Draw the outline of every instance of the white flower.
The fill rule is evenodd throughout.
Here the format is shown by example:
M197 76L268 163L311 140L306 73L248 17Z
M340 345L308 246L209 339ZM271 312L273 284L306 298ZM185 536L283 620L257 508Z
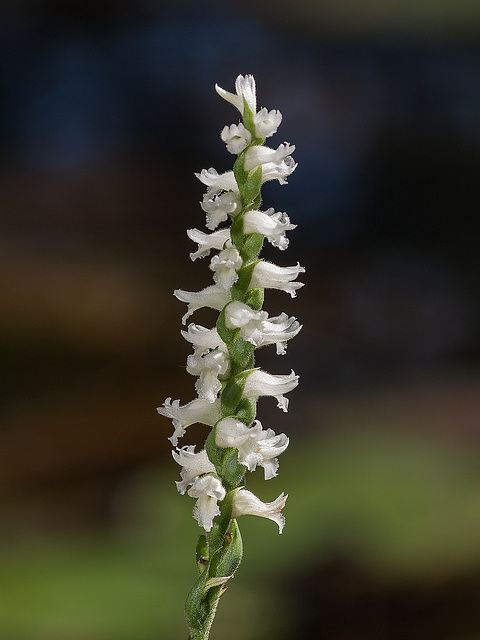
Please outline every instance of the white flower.
M256 111L256 89L254 77L248 74L244 76L240 75L236 78L235 85L236 95L226 91L216 84L215 89L220 96L232 104L243 114L244 110L244 99L251 110L255 115Z
M185 429L192 424L197 423L201 423L212 427L221 417L221 409L219 399L212 403L198 397L182 407L179 400L175 400L172 402L169 396L165 401L162 407L157 408L158 413L173 420L174 433L169 439L175 447L178 442L178 438L185 434Z
M233 329L240 328L240 334L242 338L257 347L264 346L270 344L276 344L277 354L282 356L286 351L286 342L297 335L302 327L294 317L289 317L284 313L269 319L266 311L254 311L247 305L239 301L234 301L227 305L225 312L225 319L227 328Z
M288 400L282 395L292 390L298 385L299 376L295 374L293 370L287 375L274 375L258 369L252 371L247 377L243 391L242 398L266 396L272 396L277 399L278 405L285 413L288 409Z
M239 196L233 191L227 191L219 195L209 190L205 195L201 204L202 209L206 212L206 225L208 229L213 230L222 222L228 219L228 215L234 216L238 211L240 206Z
M243 219L244 225L244 233L258 233L264 235L272 245L284 251L288 246L289 242L285 235L285 232L294 229L297 225L291 224L288 215L282 212L275 212L273 208L270 208L264 212L253 210L246 212Z
M262 145L255 145L246 150L244 166L246 171L250 172L260 165L274 164L279 165L295 150L295 146L285 142L285 143L279 145L276 150Z
M230 171L220 174L213 168L207 169L209 170L204 169L199 173L195 173L195 176L204 184L209 188L207 195L211 195L223 191L233 191L238 193L238 187L233 171Z
M192 375L200 376L195 385L199 397L206 400L211 403L215 402L222 385L218 379L219 376L224 376L228 374L230 363L228 355L223 351L216 349L212 351L204 352L197 348L194 353L187 358L187 371Z
M205 351L218 348L225 352L228 352L228 348L224 341L220 337L216 328L208 329L202 326L191 323L188 327L186 331L181 331L182 336L188 341L192 343L195 347Z
M216 472L215 467L209 459L205 449L195 454L195 445L188 445L171 452L174 459L182 468L180 473L182 480L181 482L176 482L177 489L183 496L189 485L193 483L197 477L206 473Z
M227 303L230 299L230 294L216 285L211 285L198 292L190 292L179 289L175 290L174 294L177 299L188 304L188 311L182 318L182 323L185 324L187 319L197 310L204 307L209 307L220 311Z
M301 273L305 272L305 268L298 264L295 266L281 267L272 263L268 262L262 260L255 265L250 283L250 288L266 288L279 289L289 293L291 297L296 297L296 290L302 287L304 283L298 282L294 282L295 278Z
M237 270L241 268L243 264L243 262L237 249L232 246L223 250L217 255L213 257L210 263L210 268L214 273L213 279L219 287L225 291L229 291L234 283L238 280Z
M220 515L220 509L218 508L217 501L222 501L225 497L226 492L219 478L215 475L207 474L198 477L188 491L188 495L198 499L193 510L193 515L200 526L204 528L207 532L211 530L213 523L213 519L216 515Z
M280 455L288 446L289 440L285 434L276 435L272 429L263 430L260 421L256 420L250 428L240 421L233 417L227 417L218 422L216 428L216 444L221 447L234 447L238 449L238 458L240 463L247 467L248 471L254 471L258 465L263 467L266 480L276 477L279 464L276 456Z
M242 302L238 301L234 301L227 306L225 312L225 319L227 328L233 329L240 328L240 333L243 339L248 341L258 347L263 341L263 335L262 324L268 317L267 311L254 311L249 306Z
M203 232L197 229L188 229L187 234L190 239L198 244L198 251L189 254L192 261L209 255L211 250L214 249L220 250L224 248L224 246L230 243L230 229L222 229L209 234Z
M279 495L277 499L269 503L264 503L250 491L243 489L239 489L236 493L233 501L232 518L237 518L243 515L254 515L270 519L277 523L279 530L281 534L285 523L285 519L281 512L285 505L288 496L283 493Z
M254 119L256 137L263 138L269 137L275 134L282 120L282 115L280 111L276 110L272 110L269 112L266 108L262 108L259 112L255 114Z
M226 143L226 147L229 152L233 154L240 154L250 143L252 138L251 134L241 122L239 125L234 124L224 127L221 133L221 139Z

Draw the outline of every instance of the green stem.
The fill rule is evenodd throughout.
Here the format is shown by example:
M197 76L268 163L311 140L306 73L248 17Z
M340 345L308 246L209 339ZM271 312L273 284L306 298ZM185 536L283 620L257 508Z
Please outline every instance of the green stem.
M228 580L233 576L242 559L243 547L240 531L236 522L231 516L234 496L244 481L245 467L238 462L238 453L235 448L223 449L215 443L216 426L208 436L206 443L207 453L228 493L223 501L219 503L220 515L215 518L211 531L201 538L197 547L197 565L201 573L188 595L185 606L185 614L190 633L188 640L208 640L220 598L226 589ZM244 302L259 311L263 303L263 290L249 289L252 272L263 244L263 236L255 233L245 234L243 228L243 217L245 212L260 206L261 199L262 167L249 174L245 171L244 164L245 152L241 152L235 163L234 170L242 202L242 210L233 220L230 232L233 243L239 252L243 263L238 272L239 278L232 288L232 299ZM223 417L236 416L246 424L252 424L256 414L256 399L241 399L243 388L248 373L254 366L254 346L240 338L240 331L228 329L225 324L225 309L222 309L217 322L217 330L227 345L231 362L231 372L220 395ZM253 114L245 101L244 108L244 122L254 138ZM251 144L262 144L264 140L254 139Z

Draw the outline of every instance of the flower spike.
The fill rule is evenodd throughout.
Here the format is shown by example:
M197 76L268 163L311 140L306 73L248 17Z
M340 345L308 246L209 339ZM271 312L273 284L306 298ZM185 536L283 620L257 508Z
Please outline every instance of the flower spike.
M243 116L240 122L222 127L220 136L228 152L237 156L232 170L220 174L213 167L194 174L206 188L200 205L205 215L206 232L197 228L189 229L186 234L198 247L189 254L192 261L208 256L214 282L199 291L174 290L175 297L188 306L182 320L184 325L192 314L205 306L219 313L214 327L208 328L191 322L181 333L193 350L187 357L186 371L195 378L196 398L184 405L168 397L157 412L173 421L174 432L169 439L175 448L172 452L174 460L181 467L180 479L175 483L180 494L194 497L193 516L202 530L197 545L197 565L201 574L187 597L185 614L191 640L208 640L219 599L242 560L243 547L237 517L254 515L275 521L281 534L285 524L283 510L287 497L283 492L273 502L264 502L245 487L247 475L262 467L265 481L277 476L280 456L289 446L289 437L264 427L256 417L257 406L266 395L276 398L279 408L286 412L289 402L286 395L297 387L299 377L292 371L284 375L274 375L255 366L256 349L275 345L277 355L285 355L288 342L303 328L296 318L283 313L272 317L262 308L265 290L276 289L288 292L293 299L303 284L296 279L306 270L301 265L279 266L262 259L260 253L265 239L283 252L289 246L288 232L296 228L286 213L269 208L260 211L262 184L276 179L282 186L297 167L292 155L296 147L286 142L270 147L264 145L265 140L275 134L282 121L281 111L257 108L256 85L253 76L247 74L236 77L235 94L215 85L216 92ZM197 453L194 445L177 446L189 427L197 422L211 429L204 445Z

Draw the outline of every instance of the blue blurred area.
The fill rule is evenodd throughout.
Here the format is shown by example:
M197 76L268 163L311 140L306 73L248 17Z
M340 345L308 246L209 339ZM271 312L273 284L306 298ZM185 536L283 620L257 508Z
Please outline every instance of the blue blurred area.
M269 106L280 104L285 116L281 134L298 145L297 158L303 168L281 196L283 205L301 222L307 219L319 227L317 241L323 245L338 244L357 236L367 226L378 187L375 181L386 165L378 147L390 145L390 156L396 152L392 145L408 136L412 143L443 142L446 155L452 142L470 156L478 169L480 137L478 110L480 87L480 54L476 46L459 42L417 41L372 38L364 41L319 40L298 32L288 32L221 2L144 4L144 11L129 3L101 4L102 10L79 11L79 5L44 3L26 4L23 11L3 9L1 127L3 166L45 171L78 170L131 157L145 156L173 163L179 172L199 168L204 160L226 163L218 137L219 122L232 116L211 90L215 82L228 87L239 72L253 72L261 88L259 97ZM439 184L425 185L419 175L415 187L427 197L444 186L431 165L421 168ZM457 194L460 216L479 192ZM449 169L453 174L457 167L453 156Z

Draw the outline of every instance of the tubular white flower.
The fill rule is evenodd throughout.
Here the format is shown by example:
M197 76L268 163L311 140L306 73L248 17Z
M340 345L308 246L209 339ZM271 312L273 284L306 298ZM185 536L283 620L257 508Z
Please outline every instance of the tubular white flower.
M268 262L262 260L255 265L250 283L250 288L269 288L282 290L290 294L292 298L296 296L296 290L304 286L304 283L298 282L294 282L295 278L301 273L305 272L305 268L298 264L295 266L281 267L272 263Z
M296 228L297 225L291 224L288 215L282 212L275 212L273 208L270 208L264 212L253 210L246 212L243 219L244 233L258 233L264 235L272 245L284 251L288 246L289 242L285 235L285 232Z
M185 324L187 319L197 310L204 307L209 307L220 311L227 303L230 299L230 294L216 285L211 285L198 292L190 292L179 289L175 290L174 294L177 299L188 304L188 311L182 318L182 323Z
M216 502L221 501L225 498L226 493L221 481L216 475L207 474L198 477L187 492L190 497L198 498L193 510L193 515L197 522L202 527L208 532L211 530L213 523L213 518L221 513Z
M254 311L247 305L239 301L234 301L227 306L225 312L225 319L227 328L233 329L240 328L241 337L257 347L263 342L263 333L262 324L268 317L267 311Z
M276 435L272 429L263 430L260 421L256 420L252 427L248 427L242 422L233 417L226 417L217 423L216 430L216 444L221 447L234 447L238 449L238 458L240 463L247 467L248 471L254 471L258 465L263 467L266 480L276 477L279 464L276 456L280 455L288 446L289 440L285 434Z
M230 229L222 229L209 234L203 232L195 228L193 229L188 229L187 234L190 239L198 244L198 250L189 254L192 261L209 255L212 249L221 250L230 242Z
M246 76L239 75L236 79L235 83L236 95L225 90L216 84L215 88L218 94L224 99L236 107L243 116L244 108L244 99L251 110L255 115L256 111L256 89L254 77L248 73Z
M215 272L213 277L215 282L222 290L229 291L234 283L238 280L237 270L241 268L243 264L243 262L237 249L232 246L223 250L217 255L213 257L210 263L210 269Z
M233 329L240 328L240 334L242 338L257 347L264 346L270 344L276 344L277 348L277 354L282 355L286 352L286 342L297 335L302 327L294 317L289 317L284 313L272 318L268 319L268 313L264 311L254 311L247 305L239 301L235 301L226 306L225 313L225 319L227 328Z
M237 518L244 515L254 515L267 518L277 523L279 530L281 534L285 524L285 519L281 512L285 505L288 496L283 493L279 495L277 499L269 503L264 503L250 491L243 489L239 489L236 493L233 502L232 517Z
M216 472L215 466L211 463L205 449L195 454L195 445L188 445L171 452L174 459L182 468L180 473L182 480L181 482L176 482L177 489L183 496L189 485L193 483L198 476L208 473Z
M252 138L251 134L241 122L239 125L234 124L224 127L221 133L221 139L226 143L226 147L229 152L237 155L243 151L250 143Z
M282 113L278 110L272 110L269 112L266 108L262 108L259 112L254 115L254 120L256 136L260 138L266 138L275 134L282 120Z
M299 376L295 374L293 370L287 375L275 375L258 369L252 371L246 379L245 385L242 394L242 398L269 396L275 397L278 403L278 407L287 413L288 407L288 400L283 394L293 390L298 384Z
M230 171L219 174L213 167L208 169L204 169L199 173L195 173L195 176L204 184L209 188L207 195L209 196L224 191L233 191L238 194L238 187L233 171Z
M229 351L224 341L220 337L216 328L208 329L202 326L191 323L188 327L186 331L180 331L185 340L193 344L197 348L204 351L218 348L226 353Z
M245 153L245 161L244 166L246 171L249 172L253 171L257 166L269 164L279 165L295 150L295 146L285 142L274 149L260 145L251 146Z
M172 402L170 397L165 400L163 406L157 408L158 413L173 420L174 433L169 439L175 447L178 442L178 438L183 436L187 427L196 423L201 423L212 427L221 417L221 409L219 399L212 403L200 398L195 399L185 405L181 406L179 399Z
M240 207L240 203L238 195L232 191L228 191L224 192L219 195L209 190L204 196L201 205L206 214L206 225L208 229L213 230L222 222L228 219L229 215L235 215L238 211Z
M228 354L217 349L203 353L196 349L194 353L187 358L187 372L193 375L200 376L195 385L199 397L206 400L211 403L215 402L222 386L217 377L228 375L230 364Z

